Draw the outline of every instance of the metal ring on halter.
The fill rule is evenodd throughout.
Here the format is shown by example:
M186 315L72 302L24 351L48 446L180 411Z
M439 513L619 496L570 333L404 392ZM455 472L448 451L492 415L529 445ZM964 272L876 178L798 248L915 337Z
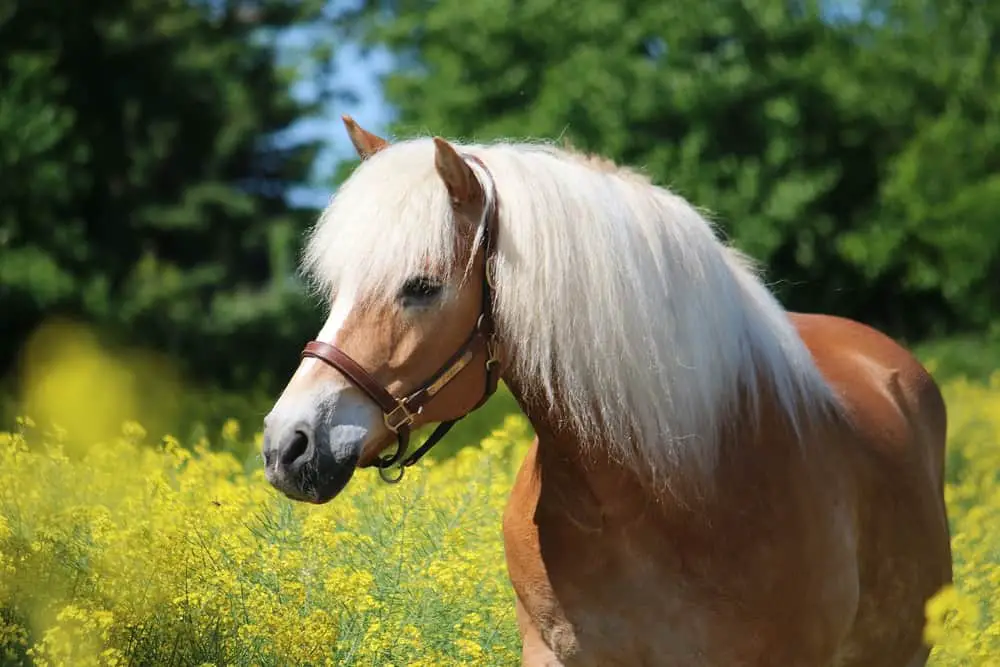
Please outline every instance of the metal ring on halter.
M392 468L397 464L402 465L403 459L409 444L409 431L402 434L396 432L397 436L395 451L389 456L378 455L372 465L382 470Z
M387 466L378 468L378 472L380 477L384 482L392 484L398 483L403 477L405 473L405 468L402 462L397 466ZM394 469L395 468L399 473L394 477L388 477L386 471Z

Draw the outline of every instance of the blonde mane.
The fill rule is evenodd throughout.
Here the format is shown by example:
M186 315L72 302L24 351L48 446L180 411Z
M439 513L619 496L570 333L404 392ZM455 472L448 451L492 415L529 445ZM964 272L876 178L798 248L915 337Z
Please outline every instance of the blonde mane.
M618 460L663 475L682 464L710 474L717 460L720 428L732 417L741 397L756 400L763 386L800 429L802 419L835 405L835 399L781 306L757 276L748 258L719 241L711 224L685 200L635 172L620 168L608 161L543 144L497 143L488 145L454 144L459 151L476 155L488 166L500 200L496 317L506 349L512 353L515 376L538 391L588 443L604 443ZM341 287L372 296L395 293L404 281L428 265L454 267L456 227L447 194L434 168L434 144L423 138L397 143L366 160L342 186L309 237L302 267L329 299Z

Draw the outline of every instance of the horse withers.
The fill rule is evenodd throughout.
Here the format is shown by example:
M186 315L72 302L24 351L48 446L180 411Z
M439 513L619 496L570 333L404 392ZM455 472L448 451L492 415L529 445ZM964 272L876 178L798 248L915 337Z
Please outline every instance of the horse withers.
M502 523L506 555L523 645L523 665L639 665L821 667L914 667L925 664L924 605L953 575L943 484L946 412L938 386L914 357L891 339L865 325L837 317L785 312L745 257L721 242L711 225L689 203L632 170L564 148L528 143L458 144L435 137L390 143L344 119L362 163L343 184L309 236L303 267L330 301L330 316L265 421L264 458L269 482L292 499L323 504L336 497L359 468L372 467L394 480L457 420L484 403L502 378L535 428L536 437L517 476ZM409 432L430 422L441 424L426 446L409 451Z

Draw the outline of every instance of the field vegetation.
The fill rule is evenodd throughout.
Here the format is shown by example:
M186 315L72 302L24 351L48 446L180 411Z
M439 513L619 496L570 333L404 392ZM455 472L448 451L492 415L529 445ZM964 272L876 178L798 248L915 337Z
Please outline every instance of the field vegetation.
M22 403L40 418L22 416L0 434L0 663L45 665L208 664L423 665L518 665L519 644L503 556L501 517L513 477L531 439L531 429L504 391L474 421L456 428L450 442L463 445L455 453L439 452L412 469L400 485L384 485L373 471L362 471L333 503L318 507L293 503L279 496L264 480L259 459L259 435L232 420L211 437L182 443L172 436L156 437L121 413L134 407L129 367L80 337L70 338ZM1000 650L1000 449L1000 371L986 382L958 377L944 383L950 413L948 502L952 520L956 586L944 590L928 607L927 635L940 644L932 661L934 666L996 665Z

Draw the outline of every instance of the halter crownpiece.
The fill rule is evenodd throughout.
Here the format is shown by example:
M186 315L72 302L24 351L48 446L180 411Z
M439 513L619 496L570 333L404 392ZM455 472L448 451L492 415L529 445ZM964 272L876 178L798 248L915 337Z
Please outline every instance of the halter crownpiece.
M477 235L479 241L475 251L483 250L484 256L484 274L482 282L481 312L474 328L459 350L429 379L403 398L396 398L366 370L346 353L334 345L316 340L308 341L301 354L301 358L314 357L336 369L377 404L382 409L385 426L397 436L397 448L391 457L379 457L371 464L379 469L380 476L387 482L397 482L402 479L406 468L414 464L447 434L454 424L483 405L496 391L499 379L499 363L497 337L493 312L493 290L495 286L496 235L499 222L498 194L491 174L483 161L474 155L463 154L464 158L472 161L481 167L491 182L492 197L487 196L487 208L484 212ZM483 396L465 415L440 423L424 443L408 457L404 459L408 446L412 423L430 400L471 362L479 351L486 351L486 384ZM399 468L398 476L388 477L386 471L397 463Z

